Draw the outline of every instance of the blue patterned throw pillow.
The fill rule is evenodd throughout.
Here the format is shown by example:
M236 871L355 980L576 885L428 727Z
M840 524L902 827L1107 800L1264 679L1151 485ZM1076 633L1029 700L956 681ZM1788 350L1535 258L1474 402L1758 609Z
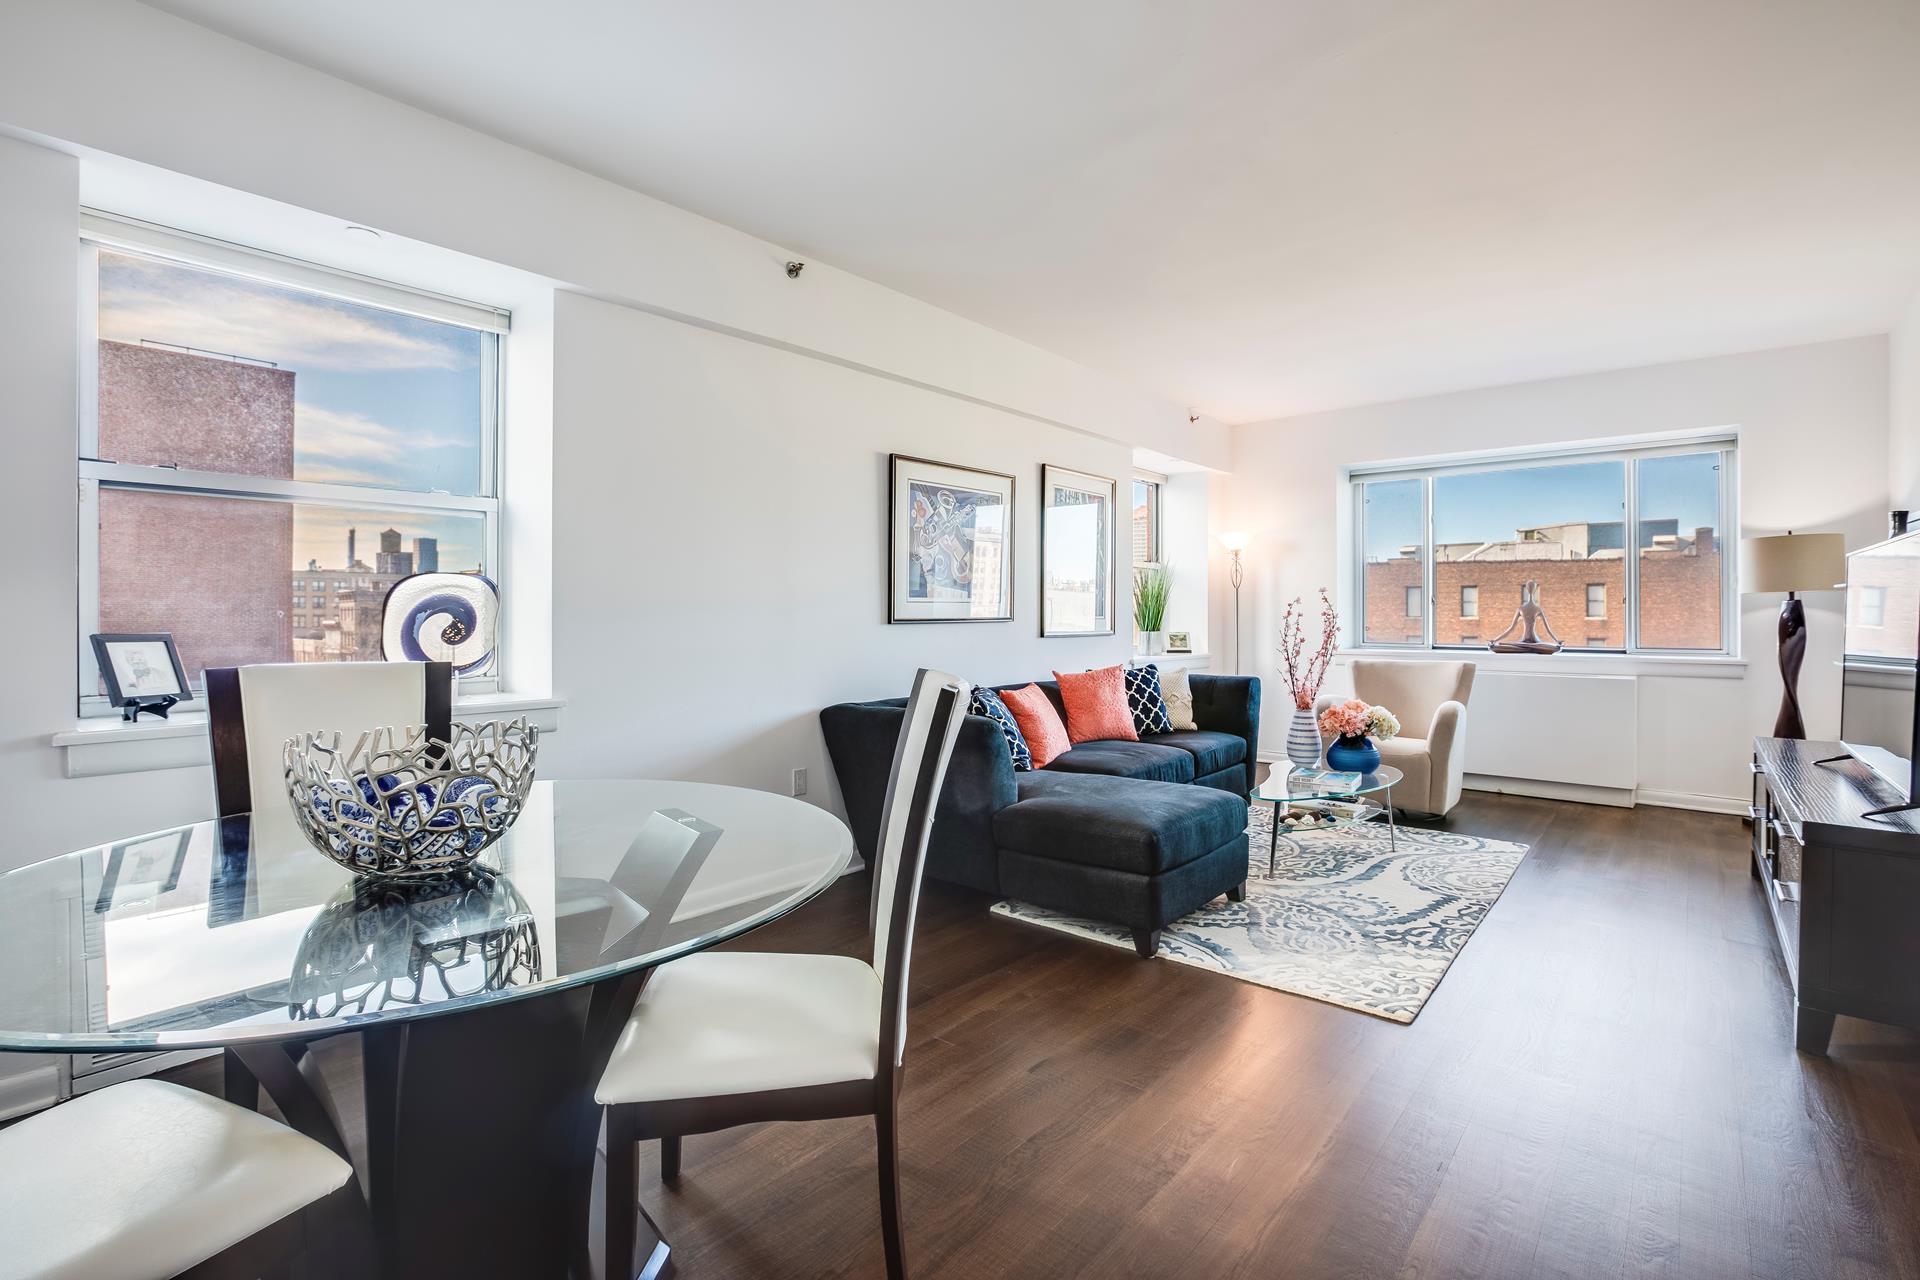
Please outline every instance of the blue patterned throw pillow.
M1129 667L1124 672L1125 691L1136 732L1143 735L1172 732L1172 722L1163 696L1156 664L1149 664L1139 667Z
M969 707L969 714L982 715L994 721L1005 737L1015 771L1031 771L1033 767L1031 752L1017 723L997 692L989 688L975 687Z

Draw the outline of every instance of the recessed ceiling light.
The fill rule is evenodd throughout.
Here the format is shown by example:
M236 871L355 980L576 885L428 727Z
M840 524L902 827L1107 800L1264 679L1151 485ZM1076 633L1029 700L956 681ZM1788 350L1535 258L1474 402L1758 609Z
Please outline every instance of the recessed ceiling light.
M355 224L347 224L345 230L351 233L359 233L376 239L380 238L380 233L372 228Z

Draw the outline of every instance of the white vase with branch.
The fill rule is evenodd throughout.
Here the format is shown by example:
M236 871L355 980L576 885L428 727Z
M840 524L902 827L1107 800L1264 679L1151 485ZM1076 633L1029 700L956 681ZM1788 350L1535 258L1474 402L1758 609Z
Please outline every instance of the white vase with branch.
M1281 667L1294 708L1287 735L1287 755L1290 762L1302 768L1313 768L1320 762L1323 746L1314 706L1337 646L1338 616L1324 587L1319 591L1321 635L1315 650L1309 655L1304 649L1306 610L1301 598L1296 597L1285 606L1281 628L1279 648Z

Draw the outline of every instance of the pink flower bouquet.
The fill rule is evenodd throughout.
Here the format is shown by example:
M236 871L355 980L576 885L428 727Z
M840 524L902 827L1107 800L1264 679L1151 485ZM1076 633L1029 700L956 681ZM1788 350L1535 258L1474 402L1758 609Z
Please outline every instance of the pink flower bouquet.
M1355 739L1377 738L1383 740L1392 738L1400 731L1400 725L1393 713L1385 708L1354 699L1326 708L1319 717L1319 725L1322 733L1336 738Z

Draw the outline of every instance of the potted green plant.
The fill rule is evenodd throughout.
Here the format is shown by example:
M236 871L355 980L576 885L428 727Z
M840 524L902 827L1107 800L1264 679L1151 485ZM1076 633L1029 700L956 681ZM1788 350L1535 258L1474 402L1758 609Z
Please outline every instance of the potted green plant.
M1134 589L1134 615L1143 654L1156 655L1164 651L1164 628L1166 606L1170 590L1170 573L1164 566L1152 565L1136 569Z

